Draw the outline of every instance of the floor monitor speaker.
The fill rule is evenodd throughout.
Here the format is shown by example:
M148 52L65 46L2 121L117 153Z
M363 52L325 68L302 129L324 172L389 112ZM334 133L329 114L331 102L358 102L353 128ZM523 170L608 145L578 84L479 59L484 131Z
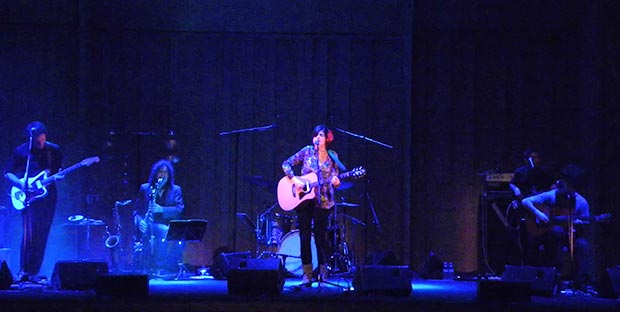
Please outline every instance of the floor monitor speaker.
M95 285L98 276L108 275L108 267L107 262L87 261L60 261L56 263L53 271L51 283L53 288L57 289L74 290L84 290L93 289Z
M355 269L353 282L354 292L361 295L374 294L396 296L409 296L412 291L412 276L407 266L360 266Z
M211 269L211 275L216 279L220 280L227 279L228 274L230 270L238 268L242 262L246 262L250 257L250 252L248 251L246 252L237 252L221 253L216 256L214 264Z
M501 279L502 281L515 282L526 282L530 284L532 294L535 295L552 296L556 294L557 286L556 268L547 267L527 266L517 266L507 265Z
M241 262L238 268L233 269L228 272L227 282L228 288L228 293L232 295L279 295L283 289L285 277L283 265L281 260L276 258L269 258L265 259L248 259Z

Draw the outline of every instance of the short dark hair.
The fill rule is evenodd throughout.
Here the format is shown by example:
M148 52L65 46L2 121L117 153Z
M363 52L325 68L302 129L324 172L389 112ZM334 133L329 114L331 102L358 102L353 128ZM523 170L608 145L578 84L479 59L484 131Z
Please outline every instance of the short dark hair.
M333 143L334 139L333 131L330 129L324 124L319 124L314 127L312 135L313 137L317 135L320 131L323 131L325 135L326 139L326 146L329 146Z
M538 153L542 158L543 154L539 149L531 148L527 148L523 153L523 159L528 159L531 155L533 153Z
M575 189L579 189L581 186L582 180L585 174L585 170L574 164L568 164L562 169L561 174L561 179L570 186Z
M47 134L47 130L45 124L39 121L34 121L29 123L26 127L26 135L28 136L33 135L31 136L35 137L41 134Z

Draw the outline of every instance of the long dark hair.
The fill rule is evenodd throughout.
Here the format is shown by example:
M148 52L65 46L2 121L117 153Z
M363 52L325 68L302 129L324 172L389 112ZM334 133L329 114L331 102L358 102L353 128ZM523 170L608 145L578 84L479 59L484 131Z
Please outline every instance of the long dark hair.
M168 168L169 175L168 179L166 183L166 186L172 186L174 183L174 169L171 162L170 161L165 159L158 160L151 168L148 181L149 185L153 185L156 183L155 178L156 174L160 167L164 166Z

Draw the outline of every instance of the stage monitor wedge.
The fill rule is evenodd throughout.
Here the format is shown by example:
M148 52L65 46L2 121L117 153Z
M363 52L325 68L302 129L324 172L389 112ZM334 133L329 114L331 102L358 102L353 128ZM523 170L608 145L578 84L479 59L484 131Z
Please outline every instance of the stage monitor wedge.
M276 258L269 258L265 259L248 259L240 263L239 267L229 270L227 280L228 293L232 295L270 295L275 296L280 295L284 285L285 279L285 274L283 264L281 260Z
M356 268L353 281L354 293L361 295L375 295L398 296L405 297L410 295L412 291L412 274L407 266L360 266Z
M73 290L85 290L94 289L98 276L108 275L108 266L107 262L99 261L58 261L55 265L52 276L51 282L54 289Z

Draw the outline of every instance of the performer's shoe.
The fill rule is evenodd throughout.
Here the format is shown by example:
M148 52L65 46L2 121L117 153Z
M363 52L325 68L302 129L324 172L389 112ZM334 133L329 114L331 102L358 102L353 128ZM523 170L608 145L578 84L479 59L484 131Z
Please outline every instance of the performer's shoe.
M321 264L319 267L319 280L322 281L327 281L329 278L329 272L326 265L325 264Z
M310 287L312 283L313 274L312 271L313 271L312 264L303 264L303 274L300 286L305 287Z

